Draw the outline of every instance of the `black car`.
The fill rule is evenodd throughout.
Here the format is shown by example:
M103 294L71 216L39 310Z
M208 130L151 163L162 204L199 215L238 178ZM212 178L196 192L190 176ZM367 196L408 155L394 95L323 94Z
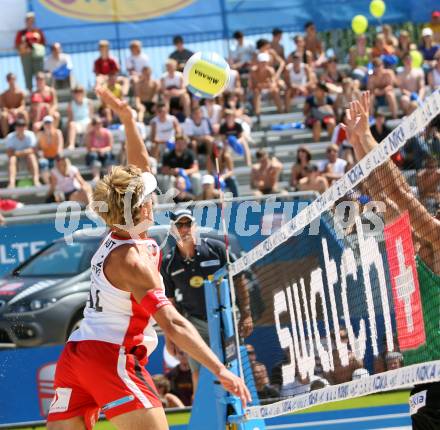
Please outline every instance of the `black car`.
M59 239L46 247L20 265L8 275L0 279L0 345L7 345L25 347L47 344L59 344L64 343L72 331L78 327L83 317L83 310L88 299L90 282L90 260L107 232L92 235L90 230L80 230L72 235L71 240ZM148 234L160 244L164 244L163 253L167 252L173 244L173 239L169 234L169 225L150 227ZM201 237L212 237L222 240L223 236L219 235L218 231L207 228L199 227ZM236 254L241 255L241 249L237 237L231 236L230 240L232 251ZM254 283L250 283L248 287L253 288Z

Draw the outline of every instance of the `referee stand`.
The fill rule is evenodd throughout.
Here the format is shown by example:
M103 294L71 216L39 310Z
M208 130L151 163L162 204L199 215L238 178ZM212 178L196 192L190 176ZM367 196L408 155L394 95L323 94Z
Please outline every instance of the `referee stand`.
M242 406L240 399L226 392L215 378L213 374L201 366L198 385L192 408L192 412L188 428L190 430L204 430L208 428L214 430L224 430L228 427L238 430L265 430L265 424L263 420L245 420L245 411ZM231 301L228 280L222 277L219 281L217 276L213 281L205 281L204 286L209 330L210 346L213 351L229 370L240 376L239 363L237 353ZM245 381L252 395L254 405L258 404L258 398L247 352L245 347L241 346L240 351Z

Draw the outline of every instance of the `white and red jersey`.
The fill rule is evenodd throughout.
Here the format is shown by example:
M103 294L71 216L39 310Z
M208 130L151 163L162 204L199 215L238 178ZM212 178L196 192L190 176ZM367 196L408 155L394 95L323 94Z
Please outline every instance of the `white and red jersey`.
M136 240L119 238L115 233L111 233L105 238L92 259L91 264L92 271L90 296L84 311L84 319L81 323L80 328L71 334L69 341L87 341L91 340L107 342L123 346L129 351L136 346L144 345L149 356L156 347L158 342L157 335L153 326L154 321L152 315L163 306L170 303L164 294L164 285L161 277L161 285L154 289L149 290L141 306L134 298L132 294L117 288L108 281L104 273L104 262L111 252L122 245L133 244L147 245L153 263L160 271L161 257L161 251L155 240L149 238Z

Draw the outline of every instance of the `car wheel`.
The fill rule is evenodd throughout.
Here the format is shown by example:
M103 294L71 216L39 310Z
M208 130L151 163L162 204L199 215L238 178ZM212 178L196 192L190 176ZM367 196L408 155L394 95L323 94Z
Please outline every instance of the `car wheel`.
M84 318L83 313L83 309L82 309L76 313L73 317L66 334L66 342L68 338L69 338L73 331L74 331L79 328L81 323Z

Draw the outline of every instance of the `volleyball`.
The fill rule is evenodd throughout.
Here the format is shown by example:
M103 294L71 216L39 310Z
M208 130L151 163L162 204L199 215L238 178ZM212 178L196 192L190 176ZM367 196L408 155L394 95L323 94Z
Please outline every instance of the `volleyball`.
M185 65L183 73L185 84L190 92L201 98L213 98L222 93L227 86L229 81L230 71L229 65L223 57L214 52L197 52L189 58Z

